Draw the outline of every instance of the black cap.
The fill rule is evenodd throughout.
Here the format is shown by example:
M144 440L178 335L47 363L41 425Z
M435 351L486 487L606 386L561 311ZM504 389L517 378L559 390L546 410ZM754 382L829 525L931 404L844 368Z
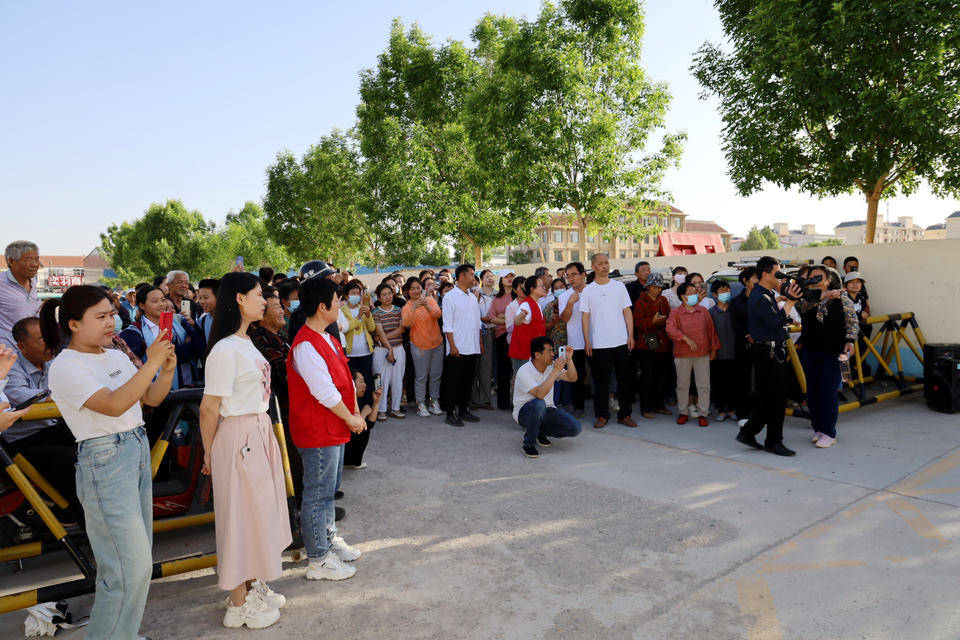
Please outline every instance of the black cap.
M311 278L315 276L326 277L334 274L335 270L331 268L328 264L321 260L313 260L305 263L300 269L300 277L304 280Z

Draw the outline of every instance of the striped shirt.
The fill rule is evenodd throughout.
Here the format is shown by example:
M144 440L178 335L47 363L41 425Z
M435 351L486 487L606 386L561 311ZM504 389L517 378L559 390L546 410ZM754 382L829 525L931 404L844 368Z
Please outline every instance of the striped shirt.
M401 309L394 304L389 311L385 311L381 306L373 309L373 316L375 323L381 327L387 335L401 327ZM398 346L402 345L402 336L398 336L389 339L392 346Z

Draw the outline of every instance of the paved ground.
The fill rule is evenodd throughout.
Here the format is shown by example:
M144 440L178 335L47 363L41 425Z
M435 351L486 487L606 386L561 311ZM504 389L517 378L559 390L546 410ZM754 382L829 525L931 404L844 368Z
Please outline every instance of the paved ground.
M955 638L960 634L957 573L960 532L960 418L929 412L918 399L886 403L841 416L840 444L829 451L812 449L804 422L788 418L787 442L800 451L792 460L746 449L732 440L736 427L729 423L679 427L663 416L634 429L613 425L598 433L588 426L580 438L558 442L536 461L521 456L519 430L501 413L483 413L484 423L454 430L436 419L381 422L372 435L367 470L346 472L343 535L363 550L356 577L341 583L308 583L303 579L304 563L290 563L275 587L290 599L280 622L256 638L617 639L740 638L750 639ZM245 634L220 628L223 598L210 571L154 583L142 630L154 638L236 638ZM0 593L18 590L25 581L61 577L70 569L62 557L30 563L25 578L0 568ZM213 549L212 530L167 535L158 542L158 555L170 556ZM20 636L23 613L0 616L0 638Z

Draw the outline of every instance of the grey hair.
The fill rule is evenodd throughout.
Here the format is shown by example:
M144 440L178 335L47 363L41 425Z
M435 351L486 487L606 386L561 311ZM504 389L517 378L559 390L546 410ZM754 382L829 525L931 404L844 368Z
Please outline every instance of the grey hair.
M39 253L39 248L35 243L24 240L18 240L7 245L5 249L5 257L7 261L15 260L20 260L25 252L32 251Z
M187 272L180 270L173 270L167 273L165 282L171 283L176 276L181 274L186 277L189 282L189 276Z

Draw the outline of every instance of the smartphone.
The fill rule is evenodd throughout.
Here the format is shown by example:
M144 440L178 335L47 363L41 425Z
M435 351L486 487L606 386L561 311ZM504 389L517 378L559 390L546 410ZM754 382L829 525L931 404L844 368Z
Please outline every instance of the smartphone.
M363 296L363 305L369 307L370 307L371 303L371 297L369 292L365 292Z
M183 299L181 302L181 314L186 317L191 317L191 305L189 299Z
M560 346L558 350L558 355L559 359L564 360L566 355L566 346Z
M173 312L162 312L160 318L159 329L162 335L166 331L166 336L164 339L168 341L172 341L173 321Z
M375 374L373 379L374 385L374 391L382 391L382 374Z
M241 270L245 269L244 268L244 260L242 256L237 256L235 260L235 261L236 266Z
M34 396L17 405L7 409L8 412L19 411L25 409L49 396L51 392L49 390L45 390L38 393Z

